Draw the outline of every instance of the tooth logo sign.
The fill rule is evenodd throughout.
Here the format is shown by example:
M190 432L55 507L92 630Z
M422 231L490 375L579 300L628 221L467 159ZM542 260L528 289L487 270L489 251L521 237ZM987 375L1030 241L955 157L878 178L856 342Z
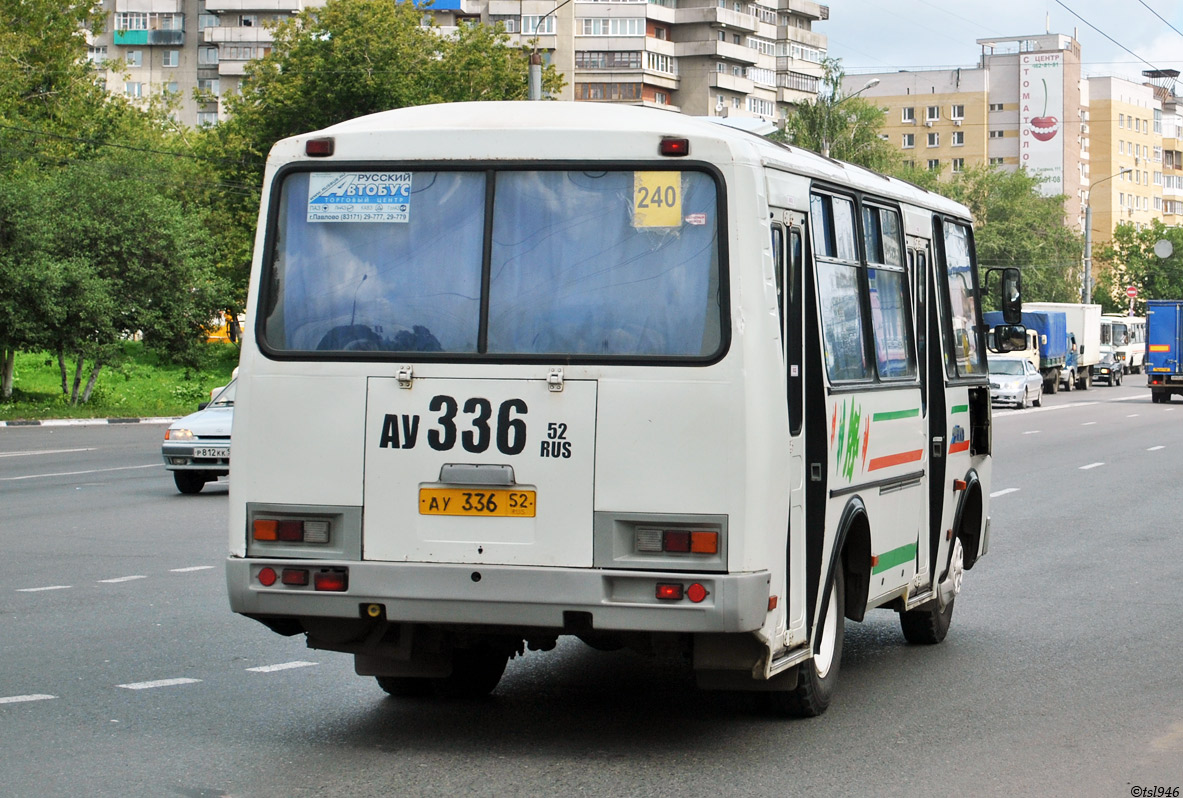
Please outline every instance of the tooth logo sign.
M1047 115L1047 107L1048 97L1047 84L1046 80L1042 80L1044 90L1045 100L1043 115L1031 118L1031 133L1033 137L1040 141L1044 142L1049 141L1055 137L1058 130L1059 120L1054 116Z

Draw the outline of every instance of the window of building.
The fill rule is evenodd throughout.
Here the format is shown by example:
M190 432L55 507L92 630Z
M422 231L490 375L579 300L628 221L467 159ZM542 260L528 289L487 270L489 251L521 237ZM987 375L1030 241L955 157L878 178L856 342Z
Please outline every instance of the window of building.
M521 20L521 32L525 35L554 35L555 31L555 14L548 14L546 15L522 15ZM630 34L633 35L644 35L643 24L642 29L640 34ZM638 21L643 23L643 20L632 20L634 23Z
M989 111L994 112L999 111L1003 111L1004 107L1003 103L989 103Z
M216 27L220 26L220 20L217 15L209 13L200 13L198 16L198 29L203 30L207 28Z
M763 116L768 117L775 115L775 104L771 101L756 97L749 96L747 99L747 110L752 113Z
M952 142L951 142L953 146L964 146L964 131L954 131L952 134Z
M939 146L939 133L933 132L927 133L927 147L935 147Z
M163 54L163 67L175 67L179 66L179 62L180 50L165 50Z
M201 91L207 92L215 96L220 96L220 79L198 79L197 84L197 88Z
M1153 179L1154 185L1158 186L1162 186L1162 172L1156 171L1153 174Z
M736 33L732 35L732 43L739 46L742 42L742 38L740 34Z
M1154 120L1153 129L1155 134L1162 134L1162 112L1158 109L1153 109Z
M661 40L667 40L669 35L667 27L662 26L654 26L654 38Z
M987 136L991 139L999 139L1004 137L1004 130L990 130Z
M955 120L960 119L964 119L964 104L955 104L951 106L950 118Z
M929 159L927 162L927 167L929 171L940 171L940 159Z
M519 30L519 15L490 15L490 22L495 26L499 23L505 32L510 33L517 33Z
M1123 140L1119 140L1119 154L1125 154L1125 141Z
M742 99L737 96L732 98L732 107L738 109L742 107Z
M965 158L954 158L951 162L951 168L954 173L959 173L964 171Z
M1004 157L989 157L989 163L991 166L1004 164Z
M119 31L148 30L148 14L145 12L118 12L115 16L115 29Z
M933 105L935 106L927 106L926 111L926 121L935 121L940 119L940 106Z
M763 68L752 67L748 67L746 71L746 77L754 82L763 86L776 87L776 75L775 70Z
M1119 114L1118 124L1120 129L1125 127L1125 114Z
M215 65L219 63L219 52L217 47L198 47L198 64L203 65Z
M92 46L88 46L88 52L87 57L90 62L97 65L103 64L107 61L108 55L108 48L105 46Z
M655 102L660 105L669 104L669 96L666 92L660 91L655 91Z
M642 64L642 51L575 51L575 67L586 69L640 69Z
M906 149L914 148L915 144L915 134L911 133L903 133L902 147Z
M674 57L653 52L647 52L647 68L653 71L669 74L677 74L677 62Z
M641 83L575 83L575 95L577 100L641 100Z
M904 107L902 110L902 123L915 123L915 107Z
M125 83L125 96L138 98L143 96L143 83L129 81Z
M197 114L197 121L199 126L211 126L217 124L218 120L217 112L213 111L199 111Z
M124 57L126 62L129 67L142 67L143 51L137 50L127 50Z

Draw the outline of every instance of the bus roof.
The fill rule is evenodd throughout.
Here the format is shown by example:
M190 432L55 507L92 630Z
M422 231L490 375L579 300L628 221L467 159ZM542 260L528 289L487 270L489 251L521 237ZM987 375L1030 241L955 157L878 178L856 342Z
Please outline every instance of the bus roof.
M592 132L597 138L597 149L593 157L601 156L599 143L607 147L613 133L634 141L637 136L687 138L704 143L710 139L730 151L730 160L748 160L813 178L928 207L958 217L970 219L969 211L961 204L897 178L888 177L855 165L841 162L801 148L771 142L764 137L708 117L693 117L653 108L603 103L546 101L501 101L453 103L416 106L369 114L280 142L272 152L283 160L301 156L305 139L328 136L367 138L390 132L432 134L433 140L442 142L438 135L453 131L481 137L487 142L498 133L515 133L507 138L533 157L547 157L534 147L520 146L530 133L544 134L549 142L564 134L573 149L588 145L577 137ZM504 150L495 156L489 147L490 157L505 158ZM691 159L699 148L692 147Z

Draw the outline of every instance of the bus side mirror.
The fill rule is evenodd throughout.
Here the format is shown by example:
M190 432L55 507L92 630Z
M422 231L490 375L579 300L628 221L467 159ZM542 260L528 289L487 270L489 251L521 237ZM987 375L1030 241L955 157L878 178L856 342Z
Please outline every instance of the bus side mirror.
M1022 351L1027 350L1027 331L1025 326L1016 324L1002 324L994 327L991 332L994 344L993 351L1000 353Z
M1004 321L1009 325L1019 325L1022 319L1021 275L1019 269L1013 266L997 270L1001 272L1000 299L1000 306Z

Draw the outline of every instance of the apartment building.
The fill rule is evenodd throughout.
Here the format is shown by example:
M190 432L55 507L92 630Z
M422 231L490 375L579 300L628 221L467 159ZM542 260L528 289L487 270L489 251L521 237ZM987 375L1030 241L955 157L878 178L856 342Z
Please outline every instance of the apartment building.
M531 44L566 77L567 85L557 99L647 105L690 114L755 117L775 122L793 105L816 97L827 47L825 35L815 31L814 24L828 19L829 7L807 0L517 0L435 0L430 12L443 35L463 24L502 24L515 44ZM90 41L90 58L105 74L109 91L145 99L162 92L176 95L178 121L190 125L212 124L225 117L221 97L236 90L247 62L268 53L273 41L267 24L308 8L323 5L323 0L103 0L109 19L107 31ZM126 75L108 68L122 61Z
M844 90L850 95L874 77L880 82L860 95L886 108L885 134L916 164L949 176L972 164L992 164L1011 169L1022 167L1043 178L1042 191L1048 195L1066 194L1066 215L1082 224L1087 190L1090 158L1088 142L1089 85L1081 77L1080 45L1071 35L1049 34L1040 36L978 39L982 53L977 67L859 74L844 77Z

